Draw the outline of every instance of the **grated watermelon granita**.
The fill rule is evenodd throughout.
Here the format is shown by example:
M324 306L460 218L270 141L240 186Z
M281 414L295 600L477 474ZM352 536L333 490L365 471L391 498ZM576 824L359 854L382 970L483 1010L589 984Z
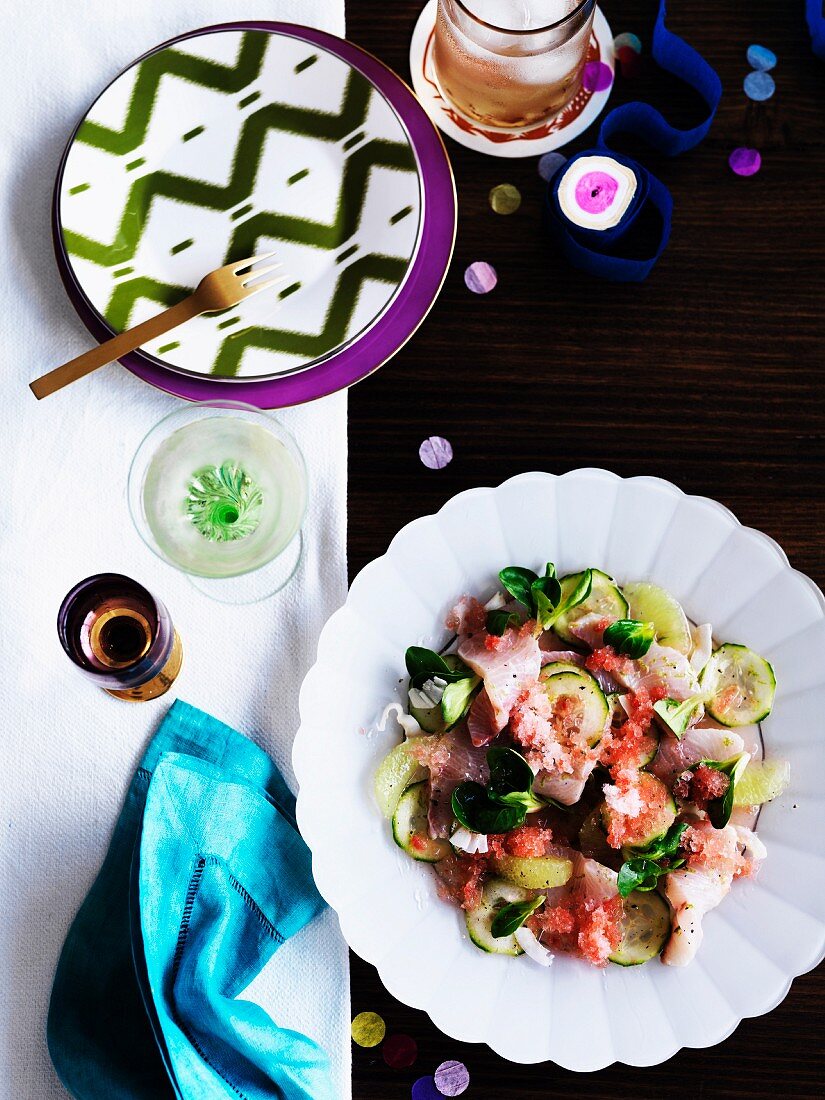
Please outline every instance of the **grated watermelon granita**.
M591 671L603 670L608 673L623 672L633 663L629 658L617 654L610 645L595 649L585 660L585 668Z
M514 740L526 750L525 757L533 769L570 774L591 757L588 744L582 733L584 710L582 700L571 695L559 695L552 704L548 698L543 684L538 682L522 693L516 701L510 716L510 732Z
M749 861L744 858L737 845L737 834L735 828L729 825L721 829L715 829L709 821L704 820L696 825L689 827L682 838L682 846L688 854L687 865L689 870L711 871L723 876L738 876L750 873Z
M464 595L457 602L447 615L445 619L445 625L447 629L456 633L473 633L485 629L486 621L486 612L483 604L472 596Z
M482 878L487 870L488 862L484 855L469 855L453 853L433 865L439 879L438 892L442 899L456 903L463 909L468 910L477 907L481 898Z
M631 767L638 768L655 754L659 739L649 730L655 713L653 706L654 702L663 697L656 688L652 691L641 688L623 697L627 708L627 717L612 733L611 737L604 741L601 753L601 762L610 768L617 768L621 770Z
M527 926L545 942L560 951L575 955L597 966L605 966L611 953L615 951L621 941L623 906L621 896L617 895L597 904L591 901L570 899L550 907L545 906L530 918Z
M491 855L498 857L506 854L522 858L530 858L543 857L548 854L549 848L553 841L553 833L551 829L543 826L523 825L505 834L488 834L488 847Z
M650 837L663 834L675 819L671 794L665 785L649 773L626 769L618 772L614 779L614 786L605 785L605 800L603 818L606 827L608 844L614 848L641 846L649 842Z

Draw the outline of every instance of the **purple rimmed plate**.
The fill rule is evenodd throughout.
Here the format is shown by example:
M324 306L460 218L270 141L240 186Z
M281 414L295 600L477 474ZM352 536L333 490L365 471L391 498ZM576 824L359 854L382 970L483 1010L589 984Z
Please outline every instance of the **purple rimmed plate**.
M183 350L148 347L121 360L132 372L162 390L192 401L226 396L229 381L238 396L264 409L299 404L347 387L380 367L409 339L432 306L449 266L455 237L456 199L451 169L441 139L408 87L379 61L353 45L324 32L289 24L246 22L214 26L183 35L148 53L111 84L73 134L59 168L53 204L53 235L59 270L72 302L89 330L101 341L158 308L158 298L137 308L126 320L121 304L133 289L149 285L177 295L202 272L206 257L198 259L198 233L187 232L189 225L215 229L216 216L238 234L230 240L245 255L275 246L295 283L302 259L294 237L311 259L328 253L343 272L362 257L368 262L356 296L367 303L326 347L314 337L305 353L289 328L300 315L289 300L279 305L274 337L252 317L227 332L226 348L243 347L244 332L252 331L252 348L240 356L211 360L209 339L223 331L229 318L211 318L203 341L187 332ZM142 234L130 241L122 229L161 174L165 185L171 174L157 158L182 158L174 142L194 147L209 136L210 124L185 130L187 122L216 110L214 101L223 109L221 126L233 125L228 106L245 119L244 135L262 121L276 133L281 151L288 146L291 163L284 166L284 211L261 210L253 194L249 212L243 191L224 197L226 189L202 179L213 166L207 158L184 184L199 188L197 195L168 193L163 186ZM197 75L227 83L226 70L232 70L233 88L208 88L209 100L177 99L173 124L163 117L160 90L142 132L125 137L135 117L131 95L136 77L159 55L199 66ZM314 196L323 195L336 155L343 164L356 159L371 185L387 168L407 184L407 201L396 211L387 207L387 187L372 186L373 195L347 227L323 217L306 218L303 206L314 195L299 186L316 179ZM244 59L242 47L259 44L265 36L268 52L291 50L294 72L351 73L332 112L326 109L309 83L299 83L298 106L269 101L265 70L237 76ZM114 204L109 225L100 213L102 199L111 189L128 198L127 183L137 196L131 212ZM259 176L268 170L267 197L277 185L264 149L233 158L244 165L254 158ZM304 322L315 307L329 316L334 308L303 293ZM178 217L173 230L182 240L170 246L168 208ZM220 51L233 42L241 44L228 67ZM396 255L374 274L368 263L395 251ZM337 215L353 208L343 187ZM112 285L122 287L114 309L108 308ZM101 224L89 221L89 209L91 200ZM206 268L225 261L221 256L206 263ZM317 225L326 236L312 240ZM287 175L299 160L305 167ZM372 99L364 109L364 88ZM192 201L206 190L205 202ZM123 178L112 176L112 163ZM187 49L169 50L181 42ZM399 237L398 221L407 237Z

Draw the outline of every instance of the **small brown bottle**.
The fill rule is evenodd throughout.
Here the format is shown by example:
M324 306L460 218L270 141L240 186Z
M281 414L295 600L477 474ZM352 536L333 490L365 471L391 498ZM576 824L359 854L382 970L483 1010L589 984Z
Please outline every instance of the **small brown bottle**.
M130 701L145 701L159 697L167 692L179 673L182 661L182 646L167 609L142 586L124 575L109 573L91 576L75 585L61 603L57 624L61 644L72 661L90 680L113 696Z

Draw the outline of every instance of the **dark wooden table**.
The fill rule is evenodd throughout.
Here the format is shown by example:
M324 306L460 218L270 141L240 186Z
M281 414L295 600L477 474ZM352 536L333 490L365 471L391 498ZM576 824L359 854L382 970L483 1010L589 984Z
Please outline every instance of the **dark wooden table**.
M454 260L439 302L416 337L386 368L350 393L350 574L381 553L399 527L470 486L495 484L523 470L601 466L624 476L652 474L725 503L745 523L769 533L785 548L793 565L825 587L823 444L825 433L825 357L822 353L825 239L822 190L825 179L825 66L811 54L801 0L669 0L669 26L699 48L719 71L726 89L716 124L702 146L671 163L650 155L645 161L671 188L676 205L671 245L647 282L637 287L593 282L557 263L541 236L539 214L542 191L535 158L511 162L485 157L448 142L458 187L461 216ZM355 1100L408 1100L411 1083L446 1058L462 1058L472 1073L469 1097L515 1100L548 1096L619 1098L825 1096L825 969L798 978L784 1003L768 1016L744 1021L732 1036L714 1049L684 1051L664 1065L644 1070L618 1065L592 1075L576 1075L550 1064L528 1067L510 1064L483 1046L463 1045L439 1033L426 1016L393 1000L370 965L352 957L353 1012L369 1009L382 1013L391 1031L405 1030L419 1041L419 1061L411 1071L390 1071L378 1052L354 1049ZM409 79L408 44L422 0L348 0L348 35ZM632 85L617 85L614 102L643 95L685 125L699 117L693 97L651 70ZM766 106L749 105L742 90L748 44L763 43L778 53L777 94ZM648 50L656 0L602 0L614 32L635 31ZM431 433L447 436L455 449L454 462L444 471L429 471L418 462L418 443ZM463 269L477 258L491 262L500 273L497 290L483 299L466 291ZM763 151L763 171L748 180L734 177L726 162L732 147L753 143ZM493 215L486 197L493 184L516 183L525 201L511 218ZM594 143L591 130L572 149Z

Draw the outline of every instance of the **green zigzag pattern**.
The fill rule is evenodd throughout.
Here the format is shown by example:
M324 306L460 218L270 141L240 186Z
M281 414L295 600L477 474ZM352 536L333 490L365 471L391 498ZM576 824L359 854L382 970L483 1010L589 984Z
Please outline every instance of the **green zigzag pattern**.
M139 65L123 129L118 131L86 119L78 131L77 140L116 155L126 154L141 145L145 139L154 108L161 80L166 75L174 75L185 81L228 94L237 93L259 77L268 43L268 36L263 33L252 34L245 32L242 38L237 61L234 66L228 66L169 48L149 56Z
M229 184L224 186L160 171L139 178L132 185L114 241L106 244L64 228L64 243L71 254L101 266L110 267L130 262L136 253L155 198L164 197L183 203L226 212L248 198L254 187L266 138L270 130L280 130L331 141L339 140L365 121L371 90L363 77L351 72L341 113L333 115L276 104L269 105L249 116L243 126L233 160ZM335 222L331 225L274 213L261 214L273 236L322 248L337 248L357 227L360 206L354 206L372 166L381 166L410 171L415 169L414 155L407 144L373 139L347 159Z
M129 262L135 255L156 196L225 212L247 199L254 187L268 131L279 130L328 141L339 141L365 123L373 88L361 74L349 71L343 103L339 113L327 113L279 103L270 104L246 117L233 158L230 180L226 187L165 172L153 172L134 181L113 244L104 244L64 228L64 242L69 253L108 268ZM118 156L130 152L145 141L162 77L167 74L229 94L241 91L259 76L268 42L267 35L245 33L236 64L230 67L167 49L146 59L139 68L122 131L117 131L86 120L78 132L78 140ZM414 172L416 162L408 144L372 139L347 158L335 216L332 225L264 210L236 226L225 259L254 254L259 237L282 239L326 249L336 249L356 231L360 220L362 198L373 166ZM314 359L345 340L363 282L372 279L398 284L407 268L407 261L372 253L349 265L339 278L320 334L314 335L258 326L228 335L221 345L212 372L228 378L237 374L245 347L256 347ZM140 276L116 287L105 312L108 320L118 331L127 327L136 301L143 297L170 306L192 291Z
M363 282L374 280L397 284L403 276L407 265L405 260L372 253L356 261L344 270L339 278L320 333L315 335L262 327L251 327L230 335L222 342L211 373L224 377L237 376L245 348L252 347L315 359L344 342ZM113 327L118 331L126 328L137 300L146 299L167 306L173 305L191 292L191 288L176 286L147 278L138 278L119 285L112 296L108 318Z
M266 133L270 127L247 129L239 144L233 177L227 188L162 172L153 173L137 181L134 185L113 244L107 245L64 229L64 241L71 254L105 267L119 266L132 260L137 250L154 198L161 196L184 203L226 212L246 198L253 186ZM360 199L372 168L383 167L414 171L414 158L409 146L377 139L365 144L347 159L335 216L331 224L270 212L261 212L239 224L233 233L225 261L254 254L255 241L263 235L326 249L336 249L357 230L361 211ZM240 144L245 144L253 152L247 162Z

